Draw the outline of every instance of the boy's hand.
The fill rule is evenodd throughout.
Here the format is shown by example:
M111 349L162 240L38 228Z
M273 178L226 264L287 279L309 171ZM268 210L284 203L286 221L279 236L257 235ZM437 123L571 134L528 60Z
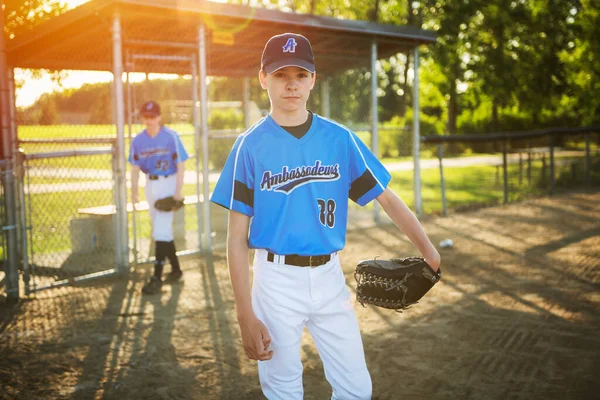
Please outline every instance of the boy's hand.
M253 317L239 322L245 352L249 359L264 361L271 359L273 354L273 351L268 350L271 340L268 330L264 324L257 317Z
M424 255L425 260L431 267L435 272L439 269L441 262L441 258L439 252L436 250L434 248L431 254Z

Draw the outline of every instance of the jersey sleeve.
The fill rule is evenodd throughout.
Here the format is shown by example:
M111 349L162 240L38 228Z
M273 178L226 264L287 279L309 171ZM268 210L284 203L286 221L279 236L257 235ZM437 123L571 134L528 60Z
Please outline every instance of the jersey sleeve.
M360 139L355 133L349 131L350 139L349 147L350 167L350 181L349 198L359 205L364 206L384 192L391 179L391 175L383 165Z
M140 166L140 164L139 155L137 154L135 136L131 141L130 146L130 150L128 160L128 162L132 164L133 165Z
M186 161L189 157L188 153L187 152L179 135L175 133L174 138L175 136L175 151L173 159L176 164L182 162Z
M239 136L230 153L211 197L211 201L228 209L242 213L250 217L254 216L254 182L253 163L247 146L244 142L244 136Z

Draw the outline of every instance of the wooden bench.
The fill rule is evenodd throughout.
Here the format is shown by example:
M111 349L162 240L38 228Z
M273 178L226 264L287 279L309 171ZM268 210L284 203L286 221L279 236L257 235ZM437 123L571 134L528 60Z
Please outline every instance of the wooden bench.
M116 205L105 205L96 207L78 208L78 212L84 218L72 219L70 225L72 249L72 253L88 253L100 249L114 249L116 240L115 232ZM173 225L174 237L178 248L185 248L186 235L185 222L186 213L196 213L196 207L186 207L190 205L198 205L198 196L194 195L183 198L186 205L174 213ZM212 231L221 233L226 232L228 215L226 209L210 202L211 223ZM137 204L136 211L147 213L150 207L146 200ZM133 212L132 203L127 203L127 213Z

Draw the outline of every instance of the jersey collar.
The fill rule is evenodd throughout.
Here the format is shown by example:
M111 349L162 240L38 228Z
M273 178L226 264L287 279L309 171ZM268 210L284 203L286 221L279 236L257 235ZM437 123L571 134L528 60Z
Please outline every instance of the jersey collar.
M305 142L309 140L314 135L317 130L317 121L320 117L314 112L311 125L307 132L299 139L294 136L283 128L276 122L274 120L271 115L267 115L266 120L277 132L279 134L291 143L300 144Z

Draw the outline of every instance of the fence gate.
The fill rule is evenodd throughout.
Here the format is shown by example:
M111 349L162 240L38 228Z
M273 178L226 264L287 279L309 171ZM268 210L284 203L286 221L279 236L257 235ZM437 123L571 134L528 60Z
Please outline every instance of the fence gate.
M20 154L21 170L19 197L21 226L25 227L20 234L21 254L23 261L23 275L26 294L79 281L115 274L116 257L115 188L114 170L116 165L114 138L104 140L100 139L75 141L71 140L32 140L20 142L20 147L27 149ZM73 150L64 150L66 145L72 147L75 143L78 147Z

